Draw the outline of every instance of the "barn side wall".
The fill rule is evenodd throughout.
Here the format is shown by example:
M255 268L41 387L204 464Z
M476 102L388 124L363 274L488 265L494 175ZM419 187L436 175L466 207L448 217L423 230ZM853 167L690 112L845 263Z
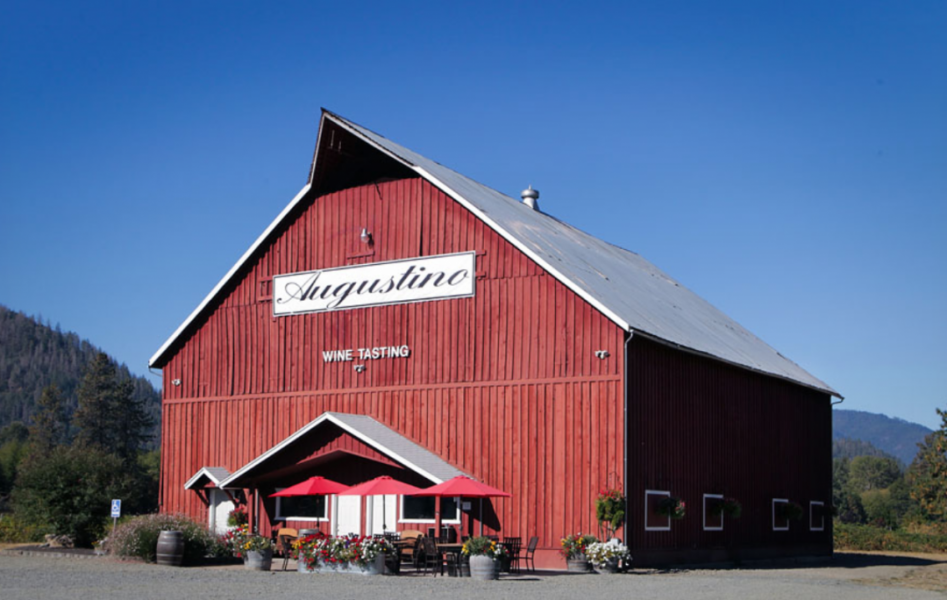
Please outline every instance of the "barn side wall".
M556 564L560 537L570 532L595 530L593 497L603 486L623 486L623 332L451 198L419 178L366 185L329 194L307 202L235 279L219 302L193 327L164 368L161 510L205 518L206 510L198 494L183 489L184 482L203 466L220 466L233 472L327 410L369 415L468 473L514 495L494 502L500 536L540 537L546 560ZM277 274L467 251L476 251L476 297L273 318L271 278ZM410 358L367 361L365 372L357 373L350 362L324 363L321 351L402 344L411 346ZM363 226L374 234L371 248L358 239ZM594 357L597 349L610 352L606 360Z
M628 461L629 511L628 539L637 565L750 559L798 555L824 555L832 553L832 525L830 516L825 516L823 532L810 530L809 510L811 501L831 504L831 403L827 394L667 347L638 336L632 340L629 352ZM670 521L671 531L646 531L645 491L667 491L686 502L686 518ZM722 532L704 530L703 494L717 494L738 499L744 508L740 519L724 519ZM802 520L789 522L789 531L773 531L772 499L788 499L802 505L806 512ZM662 524L651 514L650 526Z

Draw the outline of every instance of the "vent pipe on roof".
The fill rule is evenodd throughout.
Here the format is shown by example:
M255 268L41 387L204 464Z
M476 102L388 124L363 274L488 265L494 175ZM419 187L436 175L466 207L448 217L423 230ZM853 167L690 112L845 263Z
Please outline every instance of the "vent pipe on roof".
M538 201L539 196L539 192L533 189L531 185L526 190L521 191L521 197L524 204L525 204L534 210L539 210Z

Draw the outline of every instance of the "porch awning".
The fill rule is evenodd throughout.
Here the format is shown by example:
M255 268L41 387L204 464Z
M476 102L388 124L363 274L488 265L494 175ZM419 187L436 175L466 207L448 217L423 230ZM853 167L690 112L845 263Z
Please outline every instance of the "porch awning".
M185 489L190 490L201 489L209 487L221 487L221 482L230 476L230 471L222 467L203 467L185 483Z
M415 443L369 416L334 412L327 411L220 482L219 488L243 488L260 474L266 472L269 463L276 462L280 453L291 453L305 443L309 434L317 433L320 428L337 427L350 436L384 457L436 484L465 473L425 448Z

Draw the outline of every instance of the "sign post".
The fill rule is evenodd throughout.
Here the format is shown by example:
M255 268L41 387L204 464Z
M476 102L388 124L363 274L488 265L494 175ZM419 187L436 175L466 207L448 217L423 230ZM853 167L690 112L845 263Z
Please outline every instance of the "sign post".
M121 499L113 499L111 502L111 516L113 519L113 526L112 533L114 538L114 533L117 522L117 520L121 515Z

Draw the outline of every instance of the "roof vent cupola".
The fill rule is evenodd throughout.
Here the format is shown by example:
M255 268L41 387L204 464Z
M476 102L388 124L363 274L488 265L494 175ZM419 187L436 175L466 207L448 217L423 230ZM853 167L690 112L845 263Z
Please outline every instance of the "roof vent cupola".
M534 210L539 211L538 200L539 196L539 192L533 189L531 185L526 190L521 191L521 197L524 204L525 204Z

